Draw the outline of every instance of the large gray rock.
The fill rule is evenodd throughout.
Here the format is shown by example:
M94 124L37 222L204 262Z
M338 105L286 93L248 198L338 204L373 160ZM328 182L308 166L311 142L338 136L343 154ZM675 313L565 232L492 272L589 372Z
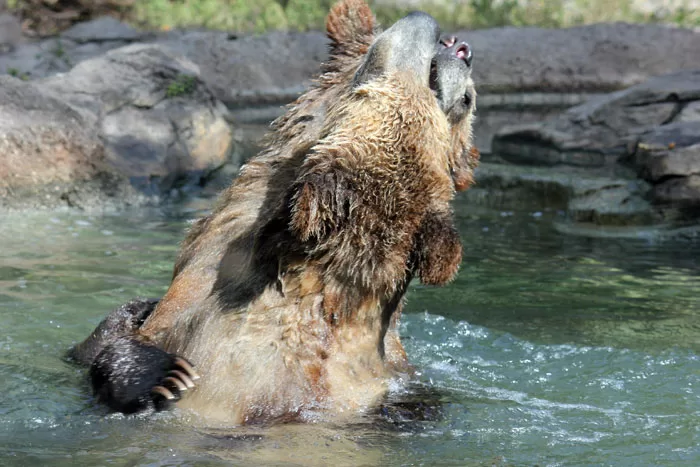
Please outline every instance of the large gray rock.
M640 135L632 159L633 163L641 177L653 183L659 183L666 179L700 174L700 121L683 121L675 123L671 123L652 128Z
M474 51L474 77L479 94L475 135L476 144L485 153L492 152L491 143L494 134L505 124L538 122L550 118L569 107L580 104L597 94L623 89L642 82L650 77L695 67L700 63L700 32L659 25L637 25L617 23L584 26L563 29L521 28L514 27L458 32L469 41ZM585 160L589 155L583 154L581 158Z
M281 105L292 101L308 88L312 78L318 74L320 63L327 58L327 40L323 34L317 32L305 33L274 32L258 36L239 36L213 31L173 32L160 38L157 42L187 57L200 67L204 79L218 98L234 111L239 119L250 121L270 120L279 115Z
M565 212L573 222L612 226L629 226L644 225L661 221L662 217L658 210L645 198L650 188L645 181L626 178L623 174L616 174L612 172L587 170L575 167L550 168L507 164L481 163L476 172L476 185L461 195L467 198L471 203L498 209L513 209L539 211L550 209Z
M36 79L67 71L83 61L103 55L111 50L136 42L161 44L176 54L184 55L200 67L202 78L217 97L247 120L270 120L278 115L280 106L293 100L308 87L312 78L318 73L320 63L327 58L327 40L322 33L273 32L263 35L237 35L219 31L174 31L156 34L144 34L112 18L106 17L78 24L57 37L31 43L0 54L0 73L11 72L30 79Z
M604 199L597 194L595 202L578 197L568 205L570 212L580 212L580 206L588 204L595 214L591 218L600 223L609 223L601 214L604 210L620 212L621 205L615 196L625 198L625 208L640 207L644 203L629 201L632 191L653 206L654 214L650 216L636 216L639 222L682 221L696 221L700 208L700 120L697 115L700 101L700 70L689 70L654 78L628 89L597 98L567 111L555 118L539 123L510 126L499 131L493 139L493 151L507 163L525 166L548 166L552 172L562 171L562 167L587 167L590 173L603 171L616 172L633 182L635 176L644 181L644 185L635 184L621 185L618 195Z
M92 209L106 204L115 207L156 201L173 191L203 184L204 180L230 161L234 136L226 107L214 97L205 83L200 79L198 67L188 60L154 44L137 44L110 51L101 57L82 62L69 72L30 82L4 76L0 82L0 207L33 207L66 205Z
M598 97L568 110L559 116L544 122L524 124L505 127L498 131L493 140L493 150L505 159L515 163L528 163L544 165L566 164L584 166L602 166L616 163L620 156L624 156L634 149L638 136L654 128L671 122L678 118L692 120L692 109L686 113L685 108L700 98L700 70L691 70L654 78L625 90Z
M7 13L3 13L2 8L0 8L0 53L5 53L12 50L23 41L21 23L15 16Z
M604 96L568 110L563 114L547 121L506 126L497 131L492 142L492 151L510 162L543 165L554 165L563 164L596 167L612 164L628 152L628 137L642 132L650 126L662 124L670 119L676 111L676 104L671 102L654 103L643 107L618 105L608 96Z
M617 23L586 26L558 30L535 28L499 28L456 33L471 43L475 53L474 76L478 90L482 95L537 93L537 98L491 99L486 105L535 106L568 106L579 103L584 94L606 92L622 89L642 82L652 76L693 68L700 62L700 33L691 30L657 25L637 25ZM287 33L275 32L259 36L239 36L213 31L171 32L154 40L186 56L201 67L203 75L219 98L233 109L285 102L307 87L312 77L317 74L320 62L327 57L327 40L321 32Z
M674 120L679 122L694 121L700 121L700 101L696 101L687 103L681 110L678 116Z
M510 93L533 92L560 93L585 92L607 92L621 89L643 82L649 77L697 67L700 62L700 33L692 30L660 25L647 25L616 23L591 25L561 29L525 28L511 27L459 32L472 45L474 52L474 78L481 93Z
M105 142L106 157L114 167L127 176L143 191L155 193L166 192L188 180L197 182L229 162L233 132L227 118L227 110L212 94L200 77L198 67L183 57L173 54L162 46L150 44L136 44L108 52L104 56L82 62L67 73L55 75L39 81L42 87L60 96L74 106L90 113L97 122L99 136Z
M14 209L69 206L85 209L102 209L142 203L146 200L132 188L126 178L113 170L106 159L103 145L97 134L95 119L90 115L79 112L40 86L7 76L0 76L0 209Z
M700 121L681 121L653 128L639 136L634 153L629 159L636 169L639 176L653 185L649 198L657 205L664 208L666 218L673 220L678 219L697 219L700 214Z
M6 50L0 54L0 73L10 73L26 79L36 79L67 71L80 62L99 56L110 50L138 41L145 41L152 40L155 35L142 33L129 26L110 17L104 17L77 24L56 37L52 37L39 41L25 42L20 45Z
M91 42L95 43L115 41L132 42L141 39L145 35L132 27L109 16L105 16L93 20L77 24L68 29L61 34L63 38L71 40L79 44Z

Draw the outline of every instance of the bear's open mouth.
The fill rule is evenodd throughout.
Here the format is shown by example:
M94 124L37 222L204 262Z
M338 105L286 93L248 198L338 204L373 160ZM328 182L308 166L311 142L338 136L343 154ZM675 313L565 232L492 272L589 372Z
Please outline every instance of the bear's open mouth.
M437 56L434 56L431 62L429 78L429 87L433 92L438 99L440 96L438 79L437 60Z

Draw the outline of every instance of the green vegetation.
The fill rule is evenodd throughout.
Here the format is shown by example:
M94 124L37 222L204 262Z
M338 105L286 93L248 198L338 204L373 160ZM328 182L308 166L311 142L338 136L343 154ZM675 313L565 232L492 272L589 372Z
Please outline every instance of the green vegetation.
M63 61L67 66L71 67L72 65L70 58L66 53L65 47L60 39L56 39L54 46L50 49L50 53L51 53L58 59Z
M445 29L480 28L510 25L525 26L560 27L606 21L667 22L685 26L700 26L700 12L688 7L680 7L674 10L661 9L652 14L644 14L635 10L631 0L420 0L418 7L397 7L397 2L389 0L369 0L380 24L391 24L411 10L420 9L431 13ZM193 26L227 30L260 32L272 29L289 29L298 30L323 29L325 17L334 0L144 0L133 3L132 19L139 25L164 29L186 26Z
M59 40L57 40L54 46L51 51L55 57L59 58L63 58L65 55L65 49L62 42Z
M147 0L135 2L133 6L132 18L139 25L164 29L186 26L236 31L261 32L273 29L293 29L297 30L316 29L322 27L325 17L333 1L329 0L203 0L192 1Z
M127 20L143 28L164 30L183 27L198 27L245 32L262 32L273 29L292 30L323 29L325 17L334 0L103 0L99 2L84 0L9 0L9 5L20 10L22 15L30 18L29 24L42 25L46 16L56 15L56 28L66 27L58 21L63 10L71 11L76 21L107 13ZM635 8L639 0L424 0L399 2L392 0L368 0L381 24L390 24L414 8L430 12L445 29L480 28L511 25L524 26L561 27L605 21L662 22L685 26L700 26L700 10L691 8L691 0L655 1L659 6L655 11L645 13ZM402 3L413 5L409 7L397 6Z
M14 77L18 78L24 81L28 81L29 79L29 74L20 72L18 69L14 68L8 68L7 70L7 74Z
M195 77L188 75L180 74L169 84L166 90L166 96L169 98L173 98L181 96L187 95L193 92L196 87L197 82Z

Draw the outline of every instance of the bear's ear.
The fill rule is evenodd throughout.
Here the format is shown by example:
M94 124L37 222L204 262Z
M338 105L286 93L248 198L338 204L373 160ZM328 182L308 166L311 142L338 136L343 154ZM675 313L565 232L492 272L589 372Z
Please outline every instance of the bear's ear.
M424 12L414 12L401 19L377 37L371 46L364 61L357 71L353 80L354 86L360 86L385 73L390 73L400 71L411 73L420 82L427 85L429 80L431 61L436 52L440 33L439 27L434 18Z
M371 10L364 0L342 0L332 7L326 19L326 27L327 35L331 42L331 57L358 57L366 54L374 37L374 31L376 22Z

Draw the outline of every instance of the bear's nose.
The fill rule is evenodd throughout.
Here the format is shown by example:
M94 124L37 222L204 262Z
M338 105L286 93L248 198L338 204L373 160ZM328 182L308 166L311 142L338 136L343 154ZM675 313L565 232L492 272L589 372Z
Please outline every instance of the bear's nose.
M466 41L463 41L454 36L448 36L440 39L439 43L443 48L437 52L440 54L445 54L457 57L459 59L464 61L468 67L471 67L473 56L472 49Z
M468 43L462 41L454 44L455 55L466 62L467 66L471 67L472 60L473 58L473 54L471 48Z
M439 41L441 45L442 45L447 48L451 47L457 42L457 38L453 36L449 36L451 37L447 37L443 38Z

